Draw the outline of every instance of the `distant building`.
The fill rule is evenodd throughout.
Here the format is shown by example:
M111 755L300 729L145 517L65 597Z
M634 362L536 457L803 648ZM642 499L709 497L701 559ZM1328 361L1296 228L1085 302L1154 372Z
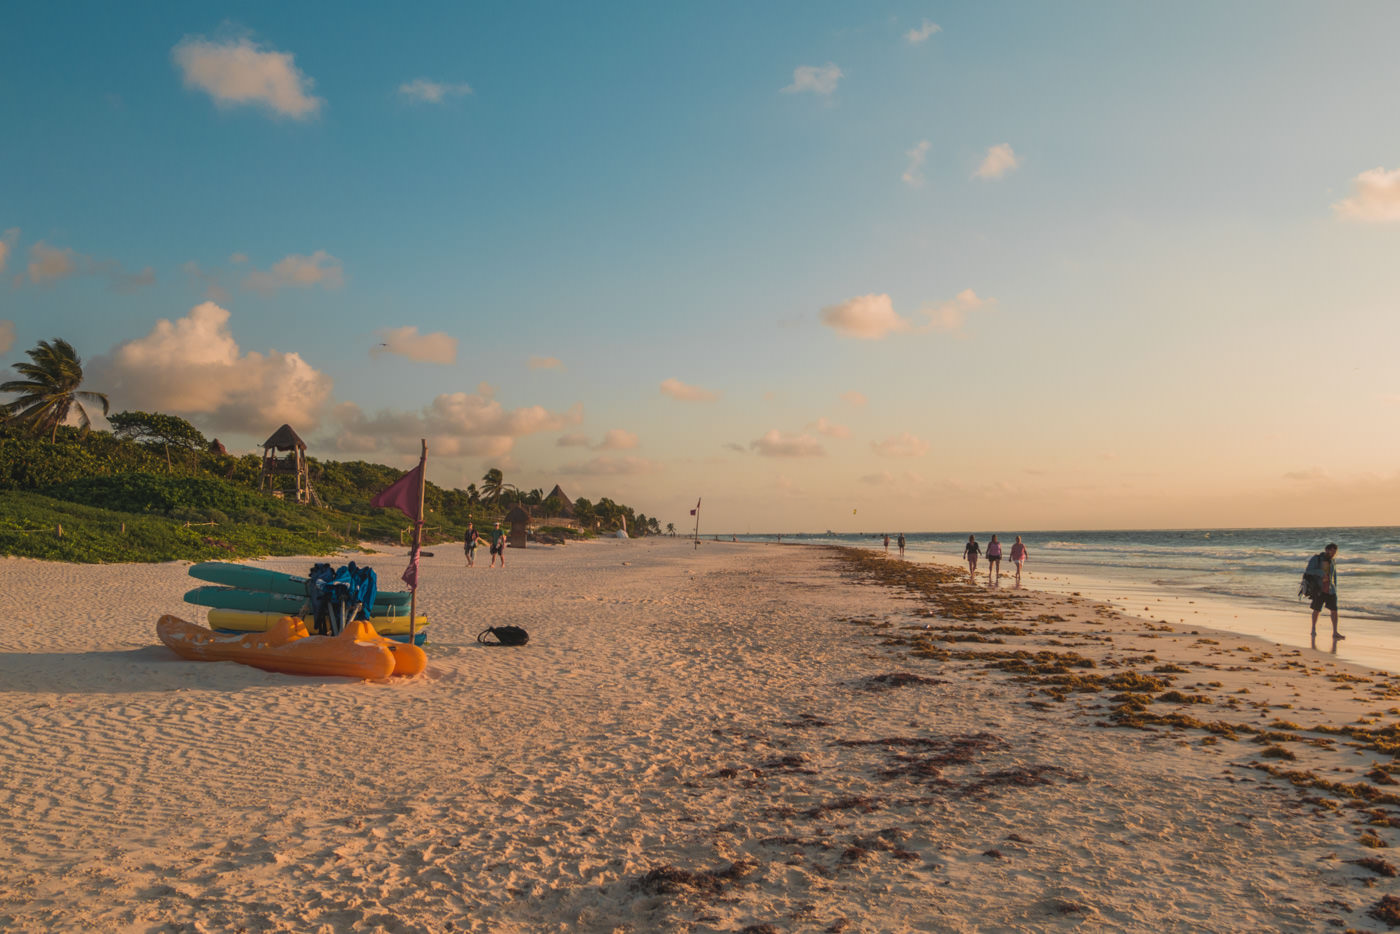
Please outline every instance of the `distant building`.
M527 544L531 515L525 508L517 504L505 515L505 522L510 525L508 543L511 548L525 548Z
M288 424L284 424L265 441L259 488L279 498L284 498L291 492L299 503L322 505L310 483L305 452L306 444ZM278 456L285 451L287 456Z

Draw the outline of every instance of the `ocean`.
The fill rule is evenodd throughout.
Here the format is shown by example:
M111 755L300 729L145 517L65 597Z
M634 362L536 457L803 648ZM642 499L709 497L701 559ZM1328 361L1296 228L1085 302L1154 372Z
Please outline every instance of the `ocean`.
M1400 527L1365 527L1357 528L1208 529L1128 531L1048 531L1020 533L1029 553L1027 571L1091 577L1117 584L1160 588L1177 594L1204 593L1239 599L1255 605L1297 611L1299 580L1309 558L1330 542L1338 543L1338 605L1343 617L1400 622ZM906 532L906 557L915 560L932 556L959 559L969 533ZM843 545L881 549L884 532L849 534L781 534L782 542ZM1007 556L1017 531L973 530L983 550L995 531ZM739 541L776 542L776 534L737 534ZM892 554L899 530L889 530ZM1011 568L1009 558L1003 558L1003 569Z

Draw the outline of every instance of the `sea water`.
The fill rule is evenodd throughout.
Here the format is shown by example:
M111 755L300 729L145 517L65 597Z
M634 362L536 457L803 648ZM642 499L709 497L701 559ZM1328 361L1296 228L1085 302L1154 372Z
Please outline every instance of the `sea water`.
M933 557L960 559L969 534L975 534L984 552L993 532L1003 544L1003 571L1015 572L1008 555L1018 533L1029 551L1027 570L1093 578L1124 586L1161 588L1175 593L1214 594L1262 607L1297 612L1300 578L1309 558L1331 541L1340 546L1337 557L1339 610L1344 617L1400 623L1400 527L1364 527L1360 528L1207 529L1130 531L1062 531L972 530L960 532L906 532L906 557L915 560ZM851 534L746 534L735 536L742 541L776 541L844 545L883 550L883 535L891 536L890 553L896 553L897 530ZM985 558L978 569L984 573Z

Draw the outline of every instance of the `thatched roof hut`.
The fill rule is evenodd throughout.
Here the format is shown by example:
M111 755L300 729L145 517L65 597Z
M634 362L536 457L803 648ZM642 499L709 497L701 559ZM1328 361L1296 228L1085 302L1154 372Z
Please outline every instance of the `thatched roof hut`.
M306 444L288 424L284 424L263 443L264 450L259 487L277 497L285 497L287 493L294 493L297 502L320 505L319 499L311 485L305 453ZM278 452L288 452L286 457L278 458Z
M263 446L265 450L283 451L306 450L306 444L289 425L285 423L264 442Z
M529 512L517 503L505 516L505 521L511 526L508 540L510 548L526 548L530 518Z

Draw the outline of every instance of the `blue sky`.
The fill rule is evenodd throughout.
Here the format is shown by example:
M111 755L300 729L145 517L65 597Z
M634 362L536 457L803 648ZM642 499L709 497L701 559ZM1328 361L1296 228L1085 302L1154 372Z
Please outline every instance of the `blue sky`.
M677 523L701 493L717 528L849 529L1400 523L1395 347L1400 345L1400 121L1394 120L1400 6L1255 3L746 4L384 8L378 4L19 5L0 34L0 244L0 367L44 337L73 340L114 407L171 410L244 450L289 419L320 456L408 463L426 433L435 481L461 486L498 465L519 485L613 498Z

